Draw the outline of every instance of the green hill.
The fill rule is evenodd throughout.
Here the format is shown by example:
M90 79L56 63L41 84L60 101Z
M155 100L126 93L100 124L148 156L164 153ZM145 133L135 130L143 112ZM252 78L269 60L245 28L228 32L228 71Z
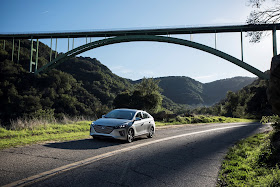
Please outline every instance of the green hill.
M29 118L44 114L52 114L56 117L60 118L64 115L75 116L86 116L95 117L105 113L113 107L113 102L116 96L125 91L129 91L133 89L133 84L141 81L132 81L118 76L96 59L87 57L77 57L69 59L54 69L36 76L29 72L30 47L31 43L29 40L21 40L21 47L19 63L17 63L17 56L18 42L16 39L15 44L14 62L11 61L12 45L12 41L6 41L5 51L3 48L3 42L0 43L0 101L1 105L0 110L0 115L1 123L4 124L13 119L21 117L25 117ZM234 91L241 88L254 79L241 77L216 81L211 83L203 84L195 80L188 77L171 76L167 77L155 78L160 81L158 85L162 88L163 102L163 107L176 112L187 109L187 105L210 105L224 98L227 91L230 90ZM40 42L39 49L38 68L49 62L50 48L46 45ZM56 56L53 50L52 59Z
M216 103L225 98L228 91L232 91L235 92L239 90L256 80L256 78L244 77L236 77L227 79L219 80L212 82L204 84L191 78L182 76L171 76L169 77L165 77L155 78L156 80L160 80L159 85L163 90L162 94L174 102L178 104L182 104L196 106L210 106ZM139 80L134 82L137 83L142 80Z
M234 77L232 78L231 78L219 80L204 84L203 87L203 91L204 95L208 98L206 101L206 105L212 105L220 101L220 100L225 98L228 91L232 91L235 92L250 84L258 78L244 77Z
M112 106L113 101L116 95L132 87L128 80L120 77L114 74L105 66L95 59L79 57L70 59L59 66L57 68L36 76L28 72L30 55L30 46L31 42L28 40L21 40L21 50L19 63L11 61L12 47L11 41L6 41L5 51L1 41L0 48L0 101L1 105L0 110L0 117L2 126L9 123L10 119L14 119L24 117L29 118L38 115L39 110L41 114L54 113L55 117L61 118L63 115L76 116L88 116L94 118L108 111ZM38 67L48 63L50 48L42 43L40 43L39 54ZM14 61L17 61L17 50L14 57ZM17 49L17 40L15 48Z
M188 77L178 76L169 76L171 77L166 77L156 78L160 80L159 85L163 90L162 94L176 103L181 104L195 105L204 103L203 88L203 84L195 80Z
M271 107L269 103L268 103L266 91L268 86L268 81L264 80L256 79L255 81L241 89L236 92L229 91L224 99L218 103L211 107L207 108L202 108L198 109L196 113L200 114L204 114L221 115L229 117L252 118L259 118L259 119L263 116L267 116L272 115Z

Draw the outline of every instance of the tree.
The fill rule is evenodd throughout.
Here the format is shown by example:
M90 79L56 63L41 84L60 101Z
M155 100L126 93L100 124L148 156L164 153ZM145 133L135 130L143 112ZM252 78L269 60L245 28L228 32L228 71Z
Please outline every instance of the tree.
M139 84L135 85L135 86L134 90L130 91L128 91L118 94L113 103L113 105L117 108L132 108L146 110L151 113L156 113L160 108L162 104L162 97L160 93L160 89L158 85L159 81L156 81L150 78L151 79L144 78Z
M279 0L249 0L250 5L257 10L253 10L247 20L248 23L255 24L260 24L279 23L280 19L280 4ZM279 55L276 56L272 58L270 73L270 79L267 93L268 99L270 103L272 106L272 111L280 115L280 109L279 105L280 101L280 92L279 88L280 84L280 77L279 79L280 70ZM265 34L262 32L252 32L247 35L250 36L250 41L253 42L259 42L262 37ZM262 9L261 8L265 2L269 2L273 4L273 6L270 5L270 8Z
M226 112L226 116L231 117L233 117L233 114L237 107L239 102L239 98L238 94L235 93L231 91L228 91L226 98L225 107Z
M139 91L143 95L148 95L150 94L159 92L159 94L162 90L158 85L160 81L161 80L155 80L151 78L146 78L144 77L141 82L141 83L135 85L135 90Z
M279 0L249 0L249 5L251 5L254 9L250 14L248 17L246 22L249 24L272 24L279 23L280 19L280 5ZM262 31L257 31L255 32L248 32L247 36L251 37L250 38L250 42L256 43L260 41L262 38L262 37L266 35L266 33ZM269 3L269 2L273 4L272 7L270 3L270 6L267 8L265 8L264 3Z

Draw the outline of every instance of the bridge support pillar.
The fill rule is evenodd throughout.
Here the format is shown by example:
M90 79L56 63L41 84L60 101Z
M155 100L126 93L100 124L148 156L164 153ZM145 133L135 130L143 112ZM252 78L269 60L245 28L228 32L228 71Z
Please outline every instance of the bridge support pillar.
M72 49L74 49L74 39L73 37Z
M52 59L52 37L51 37L50 50L50 63Z
M18 50L17 63L19 63L20 53L20 39L18 45Z
M31 48L30 63L30 72L34 73L35 72L37 71L38 58L38 54L39 40L37 39L36 49L34 49L33 44L33 39L31 39ZM33 52L36 52L35 61L34 63L33 61ZM35 68L33 72L33 69L33 65L35 65Z
M273 56L276 56L277 54L277 48L276 33L276 26L275 26L272 31L272 35L273 39L272 37L273 41Z
M55 51L56 51L55 54L55 58L57 58L57 38L56 38Z
M14 54L14 39L13 37L12 48L12 62L14 58L14 56L13 58Z
M243 34L241 30L241 60L244 61L244 57L243 48Z
M68 38L68 50L67 53L69 50L69 35Z
M215 49L217 49L217 34L215 30Z

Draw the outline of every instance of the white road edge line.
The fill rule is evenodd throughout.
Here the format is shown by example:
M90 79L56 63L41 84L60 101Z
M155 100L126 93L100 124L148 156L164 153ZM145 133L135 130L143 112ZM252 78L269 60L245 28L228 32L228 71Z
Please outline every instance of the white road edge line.
M156 143L173 139L180 138L186 136L194 135L208 132L221 130L235 128L251 125L253 124L247 124L245 125L240 125L236 126L224 127L212 129L201 131L172 136L156 140L150 142L146 142L141 144L135 145L125 148L118 150L113 151L99 155L92 157L76 162L63 166L44 172L40 173L36 175L25 178L11 183L3 186L3 187L20 186L24 186L50 177L56 174L64 172L72 169L92 163L96 161L116 155L127 151L136 149L145 146Z

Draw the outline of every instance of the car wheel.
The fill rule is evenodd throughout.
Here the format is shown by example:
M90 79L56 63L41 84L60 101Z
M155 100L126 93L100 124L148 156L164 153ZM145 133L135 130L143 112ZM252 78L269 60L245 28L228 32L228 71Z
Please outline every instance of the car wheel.
M154 134L154 127L152 125L149 131L149 134L147 136L148 138L152 138Z
M132 128L130 128L127 133L127 142L131 143L133 141L134 137L134 132Z

